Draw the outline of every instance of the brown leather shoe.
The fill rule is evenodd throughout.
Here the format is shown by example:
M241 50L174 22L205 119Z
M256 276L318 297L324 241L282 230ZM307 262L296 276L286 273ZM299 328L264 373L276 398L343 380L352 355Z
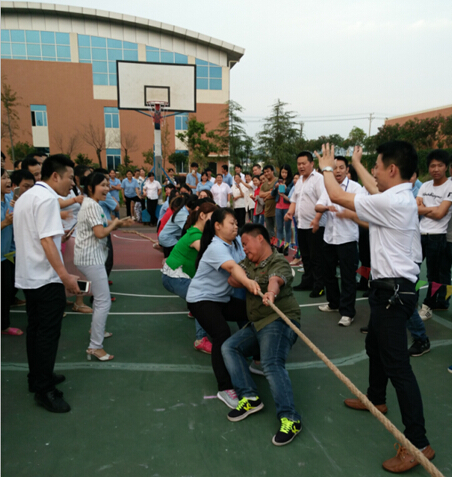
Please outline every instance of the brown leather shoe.
M393 473L401 473L409 470L419 464L419 463L414 457L406 448L397 443L393 446L398 450L396 456L383 462L382 466L386 470ZM422 452L427 459L431 460L435 457L435 453L429 444Z
M344 400L344 404L348 407L353 409L360 410L368 411L367 407L359 400L359 399L356 398L352 399L348 399ZM381 413L386 414L388 410L387 406L385 404L381 404L379 405L375 405L375 406Z

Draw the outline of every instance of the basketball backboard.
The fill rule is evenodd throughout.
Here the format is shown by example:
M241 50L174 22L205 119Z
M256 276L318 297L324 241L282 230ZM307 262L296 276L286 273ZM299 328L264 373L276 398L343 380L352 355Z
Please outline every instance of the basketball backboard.
M163 101L169 103L164 111L183 112L196 112L196 66L175 64L138 62L117 60L117 81L118 109L143 110L148 108L147 104L151 101Z

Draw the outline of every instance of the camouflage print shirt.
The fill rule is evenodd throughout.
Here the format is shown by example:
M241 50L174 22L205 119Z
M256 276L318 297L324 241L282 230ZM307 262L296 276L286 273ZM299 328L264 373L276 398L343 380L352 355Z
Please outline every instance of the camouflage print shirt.
M238 264L245 270L248 278L256 281L260 286L262 293L266 294L270 278L276 276L282 279L285 283L280 287L280 291L275 300L275 304L289 319L299 321L300 319L300 309L298 303L293 295L292 286L293 277L291 268L284 256L273 249L273 253L259 264L252 263L247 257ZM279 316L271 307L263 305L261 296L247 292L246 297L247 314L249 321L253 322L257 331L260 330L268 324L278 319Z

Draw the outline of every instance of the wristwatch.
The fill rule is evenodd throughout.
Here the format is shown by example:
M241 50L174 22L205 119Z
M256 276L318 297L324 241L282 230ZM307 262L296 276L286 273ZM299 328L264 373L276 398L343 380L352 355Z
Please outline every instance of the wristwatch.
M329 172L334 172L332 167L330 166L328 166L324 168L320 171L324 172L326 171Z

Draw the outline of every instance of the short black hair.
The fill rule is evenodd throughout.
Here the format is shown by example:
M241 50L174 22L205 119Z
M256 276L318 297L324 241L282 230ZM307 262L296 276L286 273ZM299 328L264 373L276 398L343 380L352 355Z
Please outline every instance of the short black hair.
M192 162L190 167L199 167L198 164L199 163L193 162Z
M301 157L307 157L309 162L313 162L313 156L311 152L306 150L304 150L297 154L297 159Z
M222 169L228 171L228 169L229 169L227 165L222 165L222 167L221 165Z
M251 222L244 225L243 225L239 232L240 236L243 236L243 234L247 234L251 235L255 237L259 235L262 235L266 242L270 245L271 245L269 233L267 229L263 225L256 223L251 223Z
M428 155L426 159L428 168L432 160L436 160L442 162L447 166L449 165L450 161L450 157L447 151L446 151L442 149L436 149L431 151Z
M393 140L394 141L389 141L378 146L376 151L378 155L381 155L381 159L386 169L391 164L396 165L400 171L400 175L403 180L409 181L418 166L418 155L413 145L407 141Z
M257 167L261 169L262 168L260 164L256 163L254 164L253 164L252 168Z
M95 168L93 172L101 173L104 174L104 175L109 173L106 169L102 168Z
M173 171L174 173L174 169L173 168L169 168L168 171L169 172Z
M15 164L13 165L15 169L21 165L22 160L17 160L13 163Z
M67 168L74 168L74 162L65 155L63 154L54 154L45 159L42 165L41 174L42 180L48 180L54 172L61 176L66 172Z
M235 163L234 168L238 168L237 167L241 169L242 169L242 165L238 164L236 164Z
M348 166L348 159L343 156L335 156L336 161L337 160L340 160L344 162L346 167Z
M40 165L40 163L33 157L28 157L28 156L22 160L21 165L21 169L29 170L28 169L28 167L33 166Z
M92 197L94 193L95 189L97 185L102 183L106 179L104 174L99 172L92 172L92 173L82 179L82 184L84 188L84 191L87 196Z
M263 167L263 171L270 169L273 173L274 172L274 168L273 165L269 164L267 164Z
M35 183L35 178L33 174L27 170L21 169L19 170L15 170L11 175L11 183L17 186L21 185L19 184L24 180L33 180L33 183Z
M154 171L153 173L152 171L148 173L148 177L155 177Z

